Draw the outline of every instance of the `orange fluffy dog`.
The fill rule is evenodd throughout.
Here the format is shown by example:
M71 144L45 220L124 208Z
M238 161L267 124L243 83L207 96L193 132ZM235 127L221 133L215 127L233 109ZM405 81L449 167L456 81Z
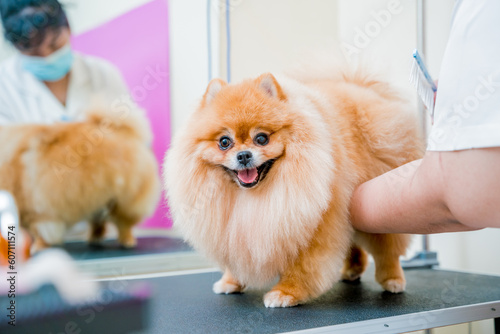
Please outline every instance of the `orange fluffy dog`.
M405 290L405 278L398 258L406 252L410 239L407 235L372 235L354 231L349 222L349 204L353 189L361 183L396 167L421 157L423 144L418 133L416 120L411 114L410 106L386 83L371 79L360 72L339 73L329 76L313 76L298 78L281 77L265 74L256 79L229 85L219 79L211 82L198 109L192 116L185 129L180 131L167 155L164 174L168 199L175 223L184 234L187 241L216 261L225 271L222 279L214 284L214 293L236 293L247 287L265 286L279 276L279 281L264 297L265 307L287 307L303 303L324 293L340 278L354 280L360 277L367 265L367 251L372 254L376 264L376 279L385 290L396 293Z
M6 190L12 193L17 202L22 226L28 228L35 237L34 250L61 243L67 226L85 220L91 222L91 242L97 242L103 235L105 222L108 218L117 225L119 233L119 242L126 247L135 246L135 240L131 232L133 226L152 213L159 198L160 182L157 173L157 163L148 145L151 140L150 130L146 120L140 115L119 115L114 112L90 112L84 122L60 123L52 125L21 125L0 127L0 140L3 144L0 150L0 189Z

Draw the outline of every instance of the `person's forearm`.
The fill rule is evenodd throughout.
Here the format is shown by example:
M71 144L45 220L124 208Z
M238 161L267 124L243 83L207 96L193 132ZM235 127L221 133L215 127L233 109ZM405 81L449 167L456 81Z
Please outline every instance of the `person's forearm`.
M351 203L351 221L354 227L359 230L372 233L408 233L423 234L471 230L475 229L463 225L454 220L443 199L443 186L440 172L439 159L428 159L415 161L385 174L363 184L356 189L353 195Z

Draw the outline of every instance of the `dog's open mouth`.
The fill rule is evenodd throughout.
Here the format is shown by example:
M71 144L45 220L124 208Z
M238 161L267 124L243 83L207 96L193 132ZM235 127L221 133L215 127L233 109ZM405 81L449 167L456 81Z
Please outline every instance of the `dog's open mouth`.
M226 168L226 170L234 174L236 178L240 185L246 188L251 188L255 187L258 183L264 179L275 161L274 159L271 159L262 164L261 166L247 169L235 170L231 170Z
M252 184L257 180L259 176L257 168L253 168L251 169L247 169L236 171L236 174L239 181L243 184Z

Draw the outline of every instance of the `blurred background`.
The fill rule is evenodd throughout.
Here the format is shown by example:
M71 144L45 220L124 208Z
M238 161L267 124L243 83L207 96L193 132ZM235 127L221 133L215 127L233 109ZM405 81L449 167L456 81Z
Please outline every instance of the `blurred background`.
M353 60L360 54L392 78L394 84L402 89L414 103L417 112L417 95L408 81L412 51L417 45L417 0L230 0L227 8L225 0L82 0L62 0L69 17L75 45L83 51L98 54L103 42L108 44L105 53L100 55L111 60L121 69L136 100L148 110L148 115L153 119L155 135L155 148L159 161L172 136L178 131L197 104L211 78L219 77L236 81L266 72L282 72L304 60L304 55L331 51L338 46L347 58ZM487 229L476 232L430 235L430 249L438 253L441 268L500 275L500 242L500 229ZM438 79L441 62L449 32L454 0L427 1L425 11L425 56L433 79ZM177 235L171 228L171 222L165 218L166 210L161 204L157 215L139 227L138 235L163 232L167 235ZM159 66L167 66L163 70L168 72L168 77L153 94L140 95L140 79ZM5 40L0 39L0 62L15 52ZM135 63L134 52L125 51L137 49L143 54L160 54L162 58L142 58L140 64ZM137 46L127 36L135 31L140 31L145 42ZM477 334L493 327L489 322L475 324L472 328ZM453 333L466 333L470 328L465 325L448 330ZM421 248L421 237L416 237L410 255ZM99 40L98 35L118 33L106 42ZM151 21L148 14L156 10L156 16L163 19ZM132 22L123 32L123 20ZM84 232L76 230L74 238L78 239Z

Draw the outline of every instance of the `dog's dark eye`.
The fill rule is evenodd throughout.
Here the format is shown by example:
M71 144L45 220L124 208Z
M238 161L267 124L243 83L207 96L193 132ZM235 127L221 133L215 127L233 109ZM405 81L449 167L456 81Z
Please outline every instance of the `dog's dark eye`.
M257 145L264 146L268 144L269 142L269 138L267 134L261 133L257 135L254 140Z
M221 138L219 142L220 149L225 150L226 150L231 146L232 142L230 138L226 136L225 136Z

